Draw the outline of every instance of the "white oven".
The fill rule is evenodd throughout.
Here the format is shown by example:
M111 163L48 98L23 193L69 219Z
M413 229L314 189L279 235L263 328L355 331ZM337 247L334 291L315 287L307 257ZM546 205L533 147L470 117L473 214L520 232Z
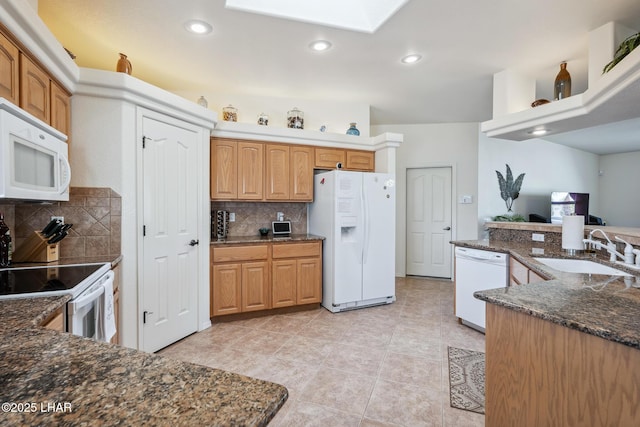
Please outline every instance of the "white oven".
M109 271L104 275L91 285L82 293L77 297L67 303L67 324L68 332L77 335L98 340L102 339L99 332L99 326L101 313L99 306L107 284L110 283L108 288L112 288L114 277L113 271Z
M65 135L3 98L0 98L0 199L51 201L68 201L71 176L70 166L68 160L68 147Z

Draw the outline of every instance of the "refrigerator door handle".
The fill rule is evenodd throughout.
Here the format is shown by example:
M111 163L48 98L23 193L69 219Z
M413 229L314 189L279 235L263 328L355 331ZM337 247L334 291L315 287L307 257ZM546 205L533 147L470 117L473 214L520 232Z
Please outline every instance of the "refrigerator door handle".
M369 225L369 217L368 210L369 212L368 200L365 189L365 181L363 176L361 188L361 208L363 216L363 230L364 234L363 239L363 254L362 258L363 260L363 264L366 264L368 256L369 248L368 250L369 242L369 232L370 234Z

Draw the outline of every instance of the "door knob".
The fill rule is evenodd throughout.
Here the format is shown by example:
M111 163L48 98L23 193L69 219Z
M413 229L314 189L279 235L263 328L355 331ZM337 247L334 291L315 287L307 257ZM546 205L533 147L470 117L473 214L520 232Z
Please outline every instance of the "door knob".
M190 246L195 246L199 244L199 240L191 240L189 243Z
M442 229L446 231L452 230L451 229L451 227L449 226L446 227Z

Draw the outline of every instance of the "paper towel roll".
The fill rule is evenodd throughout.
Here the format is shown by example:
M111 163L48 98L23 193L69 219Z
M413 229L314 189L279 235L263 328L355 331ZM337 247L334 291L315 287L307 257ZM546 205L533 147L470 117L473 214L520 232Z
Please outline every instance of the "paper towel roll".
M584 245L583 241L584 237L584 216L580 215L564 215L562 221L562 248L570 250L580 250L584 249Z

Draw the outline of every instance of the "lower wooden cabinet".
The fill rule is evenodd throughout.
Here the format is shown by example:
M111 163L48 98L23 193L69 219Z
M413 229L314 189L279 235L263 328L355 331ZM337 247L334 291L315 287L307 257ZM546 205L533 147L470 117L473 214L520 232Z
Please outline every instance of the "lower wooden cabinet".
M286 307L322 302L322 241L307 242L273 243L256 245L220 246L213 246L211 254L211 317Z
M49 316L42 324L43 328L54 330L61 332L65 332L65 314L64 307L61 307Z
M509 277L511 286L516 285L532 283L543 281L547 280L520 262L515 259L511 255L509 265Z

